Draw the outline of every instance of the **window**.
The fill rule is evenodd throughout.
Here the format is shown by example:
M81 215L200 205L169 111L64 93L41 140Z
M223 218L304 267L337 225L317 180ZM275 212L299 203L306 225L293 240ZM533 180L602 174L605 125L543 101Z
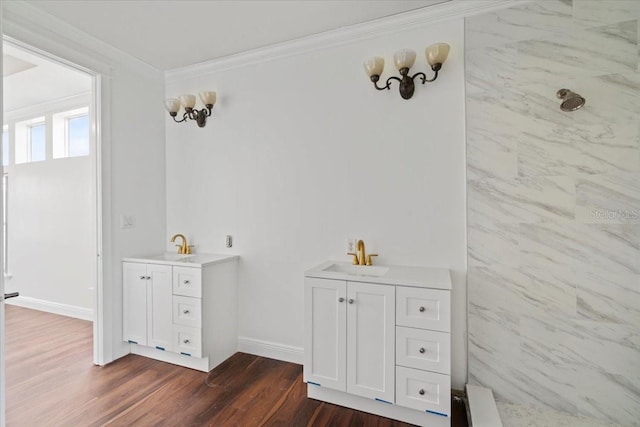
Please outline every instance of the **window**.
M43 161L46 159L46 127L44 123L40 124L29 126L29 151L28 158L30 162Z
M90 122L88 112L88 107L84 107L59 113L53 115L53 125L52 129L53 137L53 159L72 157L87 156L90 154Z
M2 165L6 167L9 163L9 139L8 126L4 126L3 128L2 137Z
M66 126L67 130L66 135L66 141L68 148L68 157L84 156L89 155L89 119L88 115L83 115L81 116L73 117L66 119Z
M14 146L15 164L19 164L46 160L47 132L47 125L44 117L39 117L15 123L15 142Z

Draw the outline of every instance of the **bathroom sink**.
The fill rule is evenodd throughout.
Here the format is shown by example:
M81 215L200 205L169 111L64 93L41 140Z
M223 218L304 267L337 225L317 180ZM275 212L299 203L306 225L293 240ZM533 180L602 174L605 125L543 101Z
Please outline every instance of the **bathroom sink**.
M188 254L168 253L164 253L159 255L149 257L149 259L165 261L178 261L185 260L189 258L194 256L196 254Z
M388 272L389 268L387 267L373 266L369 266L351 265L345 264L333 263L322 269L322 271L329 272L334 272L352 275L363 276L368 276L379 277L383 276Z

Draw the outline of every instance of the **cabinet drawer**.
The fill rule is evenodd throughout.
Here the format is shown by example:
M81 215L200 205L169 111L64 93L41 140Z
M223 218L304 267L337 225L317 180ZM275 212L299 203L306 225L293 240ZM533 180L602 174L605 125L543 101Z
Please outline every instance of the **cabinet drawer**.
M399 366L396 369L396 404L401 406L445 416L450 416L450 376L431 372L407 368Z
M403 327L396 327L396 364L407 367L436 372L444 374L450 374L450 334L445 332L440 332Z
M396 325L447 332L450 332L450 291L407 287L397 287L396 306Z
M201 299L174 295L173 298L173 323L197 328L201 328Z
M201 349L202 345L201 336L201 329L180 325L173 325L174 351L186 355L194 357L201 357L202 352Z
M179 267L173 266L173 294L191 297L200 298L202 294L201 289L201 268Z

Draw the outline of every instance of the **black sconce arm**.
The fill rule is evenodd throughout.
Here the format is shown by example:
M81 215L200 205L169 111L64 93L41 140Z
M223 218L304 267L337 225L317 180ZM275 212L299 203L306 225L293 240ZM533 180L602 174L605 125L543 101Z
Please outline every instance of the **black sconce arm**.
M403 81L400 78L396 77L389 77L386 82L386 85L382 87L378 86L379 76L375 75L371 76L371 78L374 85L377 90L390 90L391 84L392 81L395 80L399 82Z
M438 76L438 72L441 68L442 64L437 63L439 64L434 64L432 67L433 72L434 70L434 75L431 79L427 79L425 74L421 72L415 74L415 75L411 77L412 80L416 78L416 77L420 77L423 85L427 82L432 82L436 80Z
M176 119L177 113L170 113L170 114L175 122L178 123L180 123L186 121L188 116L187 117L187 113L184 113L183 116L182 120L178 120Z

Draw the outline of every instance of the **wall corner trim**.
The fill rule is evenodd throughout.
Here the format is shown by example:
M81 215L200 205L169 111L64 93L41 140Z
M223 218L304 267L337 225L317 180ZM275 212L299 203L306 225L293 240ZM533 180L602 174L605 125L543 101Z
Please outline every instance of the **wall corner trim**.
M263 47L195 64L165 71L165 79L167 84L199 77L213 73L232 69L306 53L367 39L393 34L422 26L428 23L434 23L463 18L513 6L515 0L478 0L474 1L458 0L452 0L447 2L362 23Z

